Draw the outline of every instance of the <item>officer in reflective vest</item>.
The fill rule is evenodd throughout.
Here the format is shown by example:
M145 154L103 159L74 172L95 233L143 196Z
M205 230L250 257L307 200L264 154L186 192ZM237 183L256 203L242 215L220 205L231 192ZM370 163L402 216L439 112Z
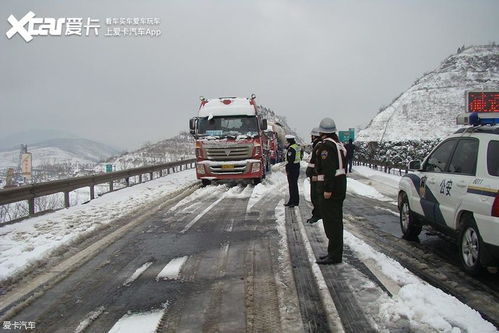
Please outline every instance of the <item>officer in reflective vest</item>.
M324 194L317 191L317 174L315 166L316 162L317 154L316 152L320 145L322 141L319 132L319 128L314 128L311 132L312 150L311 157L306 170L306 175L310 180L310 194L311 200L313 207L312 213L312 217L307 220L307 223L315 223L321 219L320 206L320 197Z
M343 204L346 194L346 151L336 135L336 127L334 121L329 118L325 118L320 122L319 131L323 142L317 151L316 168L318 175L318 186L319 190L322 194L320 207L322 216L324 229L328 240L328 251L327 255L320 256L316 263L321 264L337 264L342 262L343 244Z
M298 181L299 174L300 168L301 155L301 151L295 141L295 137L291 135L286 135L286 139L288 143L286 155L286 172L288 181L289 189L289 201L284 205L290 207L298 206L299 202Z

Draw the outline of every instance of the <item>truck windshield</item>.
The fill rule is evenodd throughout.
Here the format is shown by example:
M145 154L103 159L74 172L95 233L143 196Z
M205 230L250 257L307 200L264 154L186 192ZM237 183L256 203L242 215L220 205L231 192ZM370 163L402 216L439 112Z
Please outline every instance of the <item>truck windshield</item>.
M257 118L254 116L229 116L221 117L216 116L209 119L207 117L199 118L197 129L197 134L201 136L206 136L221 137L232 136L236 137L241 136L246 136L253 137L258 135L258 127Z

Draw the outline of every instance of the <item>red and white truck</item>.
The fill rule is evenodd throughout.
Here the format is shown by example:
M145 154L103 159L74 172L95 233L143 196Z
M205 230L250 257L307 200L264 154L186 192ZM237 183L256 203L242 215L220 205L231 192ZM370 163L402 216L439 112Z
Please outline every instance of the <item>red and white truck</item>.
M286 142L285 137L285 131L281 124L274 122L268 122L267 130L265 132L267 138L268 146L268 154L269 154L268 158L271 165L284 161L284 151Z
M208 185L214 180L251 180L255 185L265 177L266 167L269 163L268 158L264 152L264 148L267 144L264 132L267 128L267 119L262 119L255 101L256 96L253 94L250 98L224 97L209 99L202 97L197 117L190 119L190 132L195 138L196 172L197 178L202 180L204 185Z

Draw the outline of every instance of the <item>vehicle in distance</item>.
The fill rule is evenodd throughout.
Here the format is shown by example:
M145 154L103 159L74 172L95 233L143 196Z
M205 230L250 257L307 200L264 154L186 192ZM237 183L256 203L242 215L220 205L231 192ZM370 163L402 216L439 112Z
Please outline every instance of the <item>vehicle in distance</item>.
M255 94L249 98L227 97L208 99L201 97L201 104L197 116L189 120L190 132L195 138L196 172L197 178L202 180L204 185L208 185L214 180L249 180L256 184L264 178L266 173L266 167L269 163L267 154L263 150L267 145L264 132L267 128L267 121L260 116L255 100Z

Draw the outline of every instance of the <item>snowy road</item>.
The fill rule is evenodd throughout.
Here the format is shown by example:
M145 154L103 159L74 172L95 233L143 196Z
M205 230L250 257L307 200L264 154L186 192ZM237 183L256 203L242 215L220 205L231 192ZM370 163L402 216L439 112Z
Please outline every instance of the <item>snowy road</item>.
M264 183L256 186L211 186L179 193L141 218L131 218L127 232L113 238L89 259L60 274L57 283L45 283L20 300L17 308L1 309L2 320L12 322L35 322L37 332L255 332L379 331L386 332L495 332L496 328L464 303L476 308L490 320L497 323L499 316L495 309L499 296L485 284L463 275L451 261L431 252L427 247L427 237L419 245L400 240L393 187L395 180L381 174L369 175L369 180L358 173L349 178L349 195L345 203L345 263L334 266L317 266L314 258L324 252L326 242L321 223L307 225L303 223L310 214L310 204L303 196L299 207L292 209L282 207L287 191L287 182L281 167L276 167ZM73 247L82 249L121 229L112 229ZM13 286L0 300L15 292L21 286ZM443 292L421 279L433 281ZM306 181L300 192L307 194ZM412 273L403 268L400 264L416 272ZM458 300L449 294L458 294Z

